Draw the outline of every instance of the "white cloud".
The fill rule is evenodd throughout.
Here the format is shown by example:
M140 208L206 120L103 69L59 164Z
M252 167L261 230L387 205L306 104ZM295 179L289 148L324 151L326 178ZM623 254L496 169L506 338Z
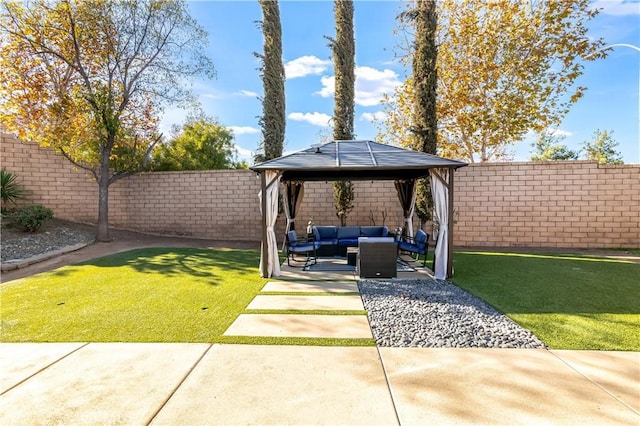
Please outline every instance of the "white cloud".
M397 73L389 69L381 70L363 66L364 67L356 67L355 72L356 79L355 90L355 103L362 106L374 106L380 104L384 94L391 94L396 87L401 84ZM322 89L316 93L323 97L330 97L334 95L335 89L335 76L323 76L321 79Z
M636 1L618 0L598 0L592 4L592 9L602 9L601 13L608 15L620 16L633 15L640 15L640 3Z
M325 98L334 96L335 90L335 76L322 76L321 79L322 89L315 93Z
M309 113L291 112L293 113L288 114L288 118L295 121L300 121L307 122L313 125L323 127L329 127L331 118L329 115L322 113L317 112Z
M290 79L307 76L308 75L317 75L323 72L331 65L331 61L327 60L323 60L314 56L302 56L284 64L286 78Z
M175 125L183 126L182 125L186 119L188 112L184 109L176 107L172 107L165 110L161 117L159 124L159 129L165 138L171 137L172 131L172 127Z
M562 138L568 138L574 135L572 132L556 128L548 128L543 131L552 136ZM538 133L532 130L530 130L523 136L522 140L529 144L532 144L536 142L538 138Z
M235 147L239 162L240 161L246 161L250 163L253 161L253 152L250 150L241 147L237 145L235 145Z
M199 94L199 96L204 99L214 99L212 100L223 99L224 97L224 95L216 93L203 93Z
M240 90L237 94L242 96L251 97L257 97L258 95L256 92L247 90Z
M555 128L548 128L547 131L548 132L553 136L560 137L569 137L573 135L571 132Z
M253 134L259 133L260 129L248 126L229 126L229 127L234 133L234 135Z
M386 113L382 111L377 111L372 113L368 112L363 112L360 117L362 121L363 120L374 122L375 121L384 121L386 117Z

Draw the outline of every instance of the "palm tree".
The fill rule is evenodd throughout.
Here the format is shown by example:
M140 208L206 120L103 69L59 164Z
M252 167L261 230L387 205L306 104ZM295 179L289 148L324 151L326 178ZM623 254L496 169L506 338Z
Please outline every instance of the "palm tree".
M354 140L355 58L355 44L353 24L354 6L352 0L335 0L334 7L336 26L336 39L329 38L329 45L332 49L334 64L335 84L333 124L334 124L333 136L335 140ZM334 198L337 215L341 221L341 226L345 226L348 214L353 208L354 193L352 181L334 181Z
M263 115L259 121L262 128L262 141L261 152L255 156L255 161L259 162L280 157L283 151L286 120L285 113L285 73L282 58L282 34L278 0L259 0L263 14L262 28L264 39L263 55L255 54L262 62L261 69L264 91L263 100Z
M411 10L407 12L407 17L414 22L415 29L414 52L412 65L414 86L414 104L411 131L413 135L413 150L436 155L437 149L437 122L436 109L437 87L437 48L436 44L437 16L435 0L416 0L416 6ZM417 189L416 211L422 225L431 218L433 204L428 177L418 182Z

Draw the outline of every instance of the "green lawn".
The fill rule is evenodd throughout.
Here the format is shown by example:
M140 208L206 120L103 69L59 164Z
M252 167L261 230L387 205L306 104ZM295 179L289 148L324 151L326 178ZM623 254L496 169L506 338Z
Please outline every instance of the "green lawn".
M486 301L524 327L530 330L545 343L555 349L640 350L640 264L598 257L550 254L540 255L532 254L482 252L457 252L454 257L455 275L453 280L456 284Z
M1 340L7 342L82 341L215 342L255 296L266 282L258 273L259 253L253 250L233 250L152 248L131 251L101 258L0 285Z
M240 313L255 313L245 308L266 282L258 273L259 253L253 250L235 250L154 248L129 251L0 285L0 340L7 342L81 341L166 342L199 342L342 345L373 345L372 339L314 339L227 337L221 335ZM640 350L640 265L622 261L584 256L467 252L455 254L455 283L486 301L535 334L551 347L557 349ZM365 314L359 311L348 314Z

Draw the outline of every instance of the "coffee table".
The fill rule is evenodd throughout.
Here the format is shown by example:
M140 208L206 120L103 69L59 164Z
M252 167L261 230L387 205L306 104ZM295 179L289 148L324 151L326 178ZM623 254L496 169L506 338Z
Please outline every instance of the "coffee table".
M356 266L357 260L358 248L356 247L347 247L346 255L347 257L347 264L352 266Z

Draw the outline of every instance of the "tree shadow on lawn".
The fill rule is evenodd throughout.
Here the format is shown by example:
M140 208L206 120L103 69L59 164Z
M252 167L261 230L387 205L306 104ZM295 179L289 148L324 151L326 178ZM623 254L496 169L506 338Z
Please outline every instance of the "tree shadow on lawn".
M197 248L146 248L127 251L94 259L65 267L51 273L56 276L67 276L79 271L84 266L92 266L102 268L130 267L137 272L159 274L170 277L186 275L196 277L213 279L222 277L214 272L217 268L242 276L258 274L259 254L256 250L240 250ZM213 281L209 281L210 285L218 285Z
M640 314L640 293L638 289L638 277L640 277L640 264L609 258L581 255L507 253L491 252L457 252L454 259L455 271L454 283L486 301L504 313L595 314Z

